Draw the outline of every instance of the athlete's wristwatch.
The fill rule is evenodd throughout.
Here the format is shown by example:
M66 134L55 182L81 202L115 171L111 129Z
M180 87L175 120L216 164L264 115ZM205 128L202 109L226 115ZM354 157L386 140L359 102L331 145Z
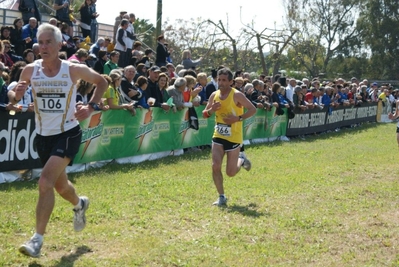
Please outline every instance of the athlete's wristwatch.
M243 117L242 116L238 116L239 120L239 121L243 121Z
M96 111L100 111L101 109L98 104L93 102L89 102L88 105L89 105Z

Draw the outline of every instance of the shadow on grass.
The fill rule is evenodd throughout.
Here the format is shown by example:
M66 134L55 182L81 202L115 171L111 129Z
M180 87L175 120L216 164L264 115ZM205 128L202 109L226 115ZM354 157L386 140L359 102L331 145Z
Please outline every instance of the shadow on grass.
M219 208L225 209L227 212L232 213L239 213L245 216L257 218L265 216L270 216L270 213L267 213L259 212L256 210L257 206L255 203L251 203L247 206L235 205L222 206Z
M92 251L89 247L85 246L81 246L77 248L76 252L72 253L67 256L62 256L60 261L54 265L51 266L53 267L70 267L74 266L74 262L81 256L87 253L93 252Z

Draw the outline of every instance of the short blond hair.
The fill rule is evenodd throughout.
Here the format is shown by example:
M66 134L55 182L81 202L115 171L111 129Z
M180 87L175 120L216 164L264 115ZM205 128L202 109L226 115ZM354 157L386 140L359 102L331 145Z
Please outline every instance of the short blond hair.
M196 78L190 75L187 75L183 77L186 79L187 83L187 87L190 85L195 85L197 81L196 82Z
M197 80L203 79L207 79L207 74L205 72L201 72L197 74Z

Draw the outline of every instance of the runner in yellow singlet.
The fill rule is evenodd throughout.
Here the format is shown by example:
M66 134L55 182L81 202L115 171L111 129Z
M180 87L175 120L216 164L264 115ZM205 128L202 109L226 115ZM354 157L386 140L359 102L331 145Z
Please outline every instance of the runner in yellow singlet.
M221 169L224 156L226 153L227 157L226 174L231 177L237 174L241 166L248 171L251 167L251 163L240 150L243 142L243 127L242 122L256 113L256 109L251 102L247 99L243 93L231 87L233 80L233 74L228 68L223 68L218 71L218 90L212 93L206 107L203 112L203 117L208 118L214 113L216 118L215 129L212 141L212 173L214 182L220 197L212 204L219 206L226 205L227 199L224 194L223 179L223 175ZM244 107L247 111L244 114Z

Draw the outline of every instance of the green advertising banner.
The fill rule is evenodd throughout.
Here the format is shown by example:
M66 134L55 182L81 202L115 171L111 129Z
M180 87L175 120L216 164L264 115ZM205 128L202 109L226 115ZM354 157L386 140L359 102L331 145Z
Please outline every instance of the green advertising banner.
M175 113L171 111L166 112L159 108L137 110L136 116L132 116L130 112L123 110L112 110L104 112L95 112L87 119L81 123L83 133L81 146L79 152L75 158L74 162L79 163L85 163L111 159L128 157L196 146L210 144L214 128L214 115L208 119L202 118L202 112L205 106L195 107L197 113L199 128L198 130L190 128L189 114L188 109L184 109ZM276 116L274 107L272 111L266 111L261 109L257 109L257 114L244 121L244 139L247 140L259 138L276 137L285 135L287 123L287 116Z
M284 136L286 132L287 121L287 116L285 115L280 116L276 114L276 109L274 106L271 111L267 111L262 109L258 109L255 115L249 118L244 121L244 139L248 140L260 138L268 138L273 137Z

